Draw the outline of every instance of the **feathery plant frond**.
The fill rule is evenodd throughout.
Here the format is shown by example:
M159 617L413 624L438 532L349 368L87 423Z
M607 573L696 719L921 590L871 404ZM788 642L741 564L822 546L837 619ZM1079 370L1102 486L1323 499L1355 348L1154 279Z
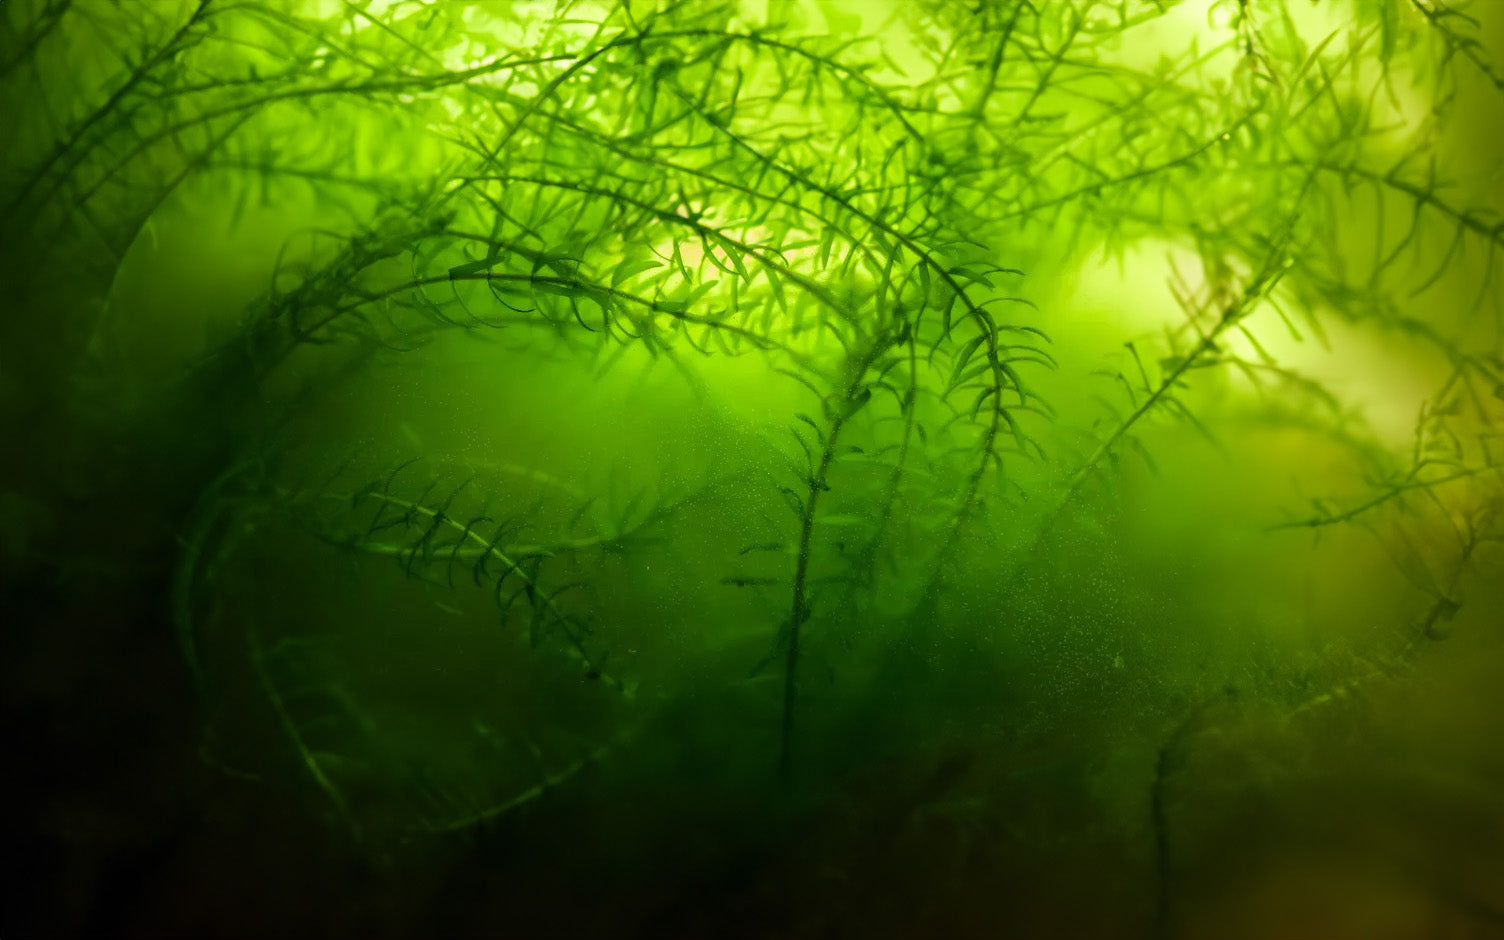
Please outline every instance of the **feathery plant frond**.
M0 354L72 414L150 428L157 412L198 431L185 463L172 607L181 646L206 700L215 684L254 690L303 775L343 825L365 836L486 826L614 756L673 696L674 667L745 695L785 776L820 759L806 742L847 720L829 688L879 698L887 663L1067 642L1081 596L1030 604L1075 562L1127 577L1117 549L1138 477L1205 445L1288 469L1219 432L1229 426L1318 436L1352 472L1310 506L1258 524L1316 535L1365 525L1424 600L1423 633L1440 637L1498 541L1500 389L1504 389L1504 316L1494 267L1504 243L1504 208L1480 171L1455 158L1457 113L1482 91L1497 102L1498 66L1467 6L1421 0L1178 3L1149 0L920 0L865 10L673 0L523 4L198 0L131 7L99 0L35 0L6 6L0 40L0 228L22 318L4 326ZM1401 340L1436 364L1413 437L1402 446L1340 374L1323 373L1310 348ZM132 286L189 234L238 254L235 276L168 300ZM52 366L109 362L153 372L132 397L55 377ZM119 312L176 304L193 325L193 353L172 356L152 319ZM419 459L317 471L359 440ZM1159 604L1140 598L1141 635L1117 639L1153 659ZM1100 311L1073 291L1115 261L1120 273ZM1130 622L1126 588L1089 616ZM439 649L466 661L452 685ZM267 579L288 582L282 598L256 590ZM411 658L397 676L372 661Z

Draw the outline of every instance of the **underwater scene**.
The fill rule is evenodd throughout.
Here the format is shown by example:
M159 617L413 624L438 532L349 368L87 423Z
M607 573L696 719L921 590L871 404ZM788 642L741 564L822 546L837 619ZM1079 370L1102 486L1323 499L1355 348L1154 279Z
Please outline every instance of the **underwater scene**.
M1504 938L1504 1L1421 0L0 0L0 602L6 799L3 937L1117 938L1230 940Z

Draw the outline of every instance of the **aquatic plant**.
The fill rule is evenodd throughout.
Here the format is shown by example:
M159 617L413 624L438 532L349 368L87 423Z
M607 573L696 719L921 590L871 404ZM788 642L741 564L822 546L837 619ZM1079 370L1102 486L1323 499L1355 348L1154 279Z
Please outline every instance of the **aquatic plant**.
M1166 883L1167 784L1190 731L1238 688L1292 713L1443 636L1499 560L1500 291L1493 275L1504 223L1487 167L1462 160L1457 115L1498 113L1498 68L1467 9L1423 0L1332 3L1091 0L871 6L673 2L502 4L273 0L124 5L91 0L7 4L0 69L4 277L13 308L3 332L7 423L44 413L17 442L36 459L5 486L45 495L48 476L107 452L83 487L94 499L145 500L158 522L150 557L170 559L172 621L221 761L266 772L288 760L344 827L375 842L487 826L629 750L662 755L677 701L710 690L740 748L737 772L829 781L859 759L838 742L924 740L931 711L1017 704L1016 731L1129 706L1156 742L1151 821ZM1177 498L1263 536L1236 551L1182 525L1184 553L1264 568L1276 594L1334 557L1321 535L1365 527L1416 591L1396 595L1403 621L1321 638L1320 682L1293 652L1260 675L1254 650L1288 626L1180 600L1176 562L1135 519ZM65 523L54 541L22 531L14 554L35 568L61 549L113 557L102 522ZM1368 393L1332 362L1395 347L1396 398ZM1251 498L1187 469L1220 449ZM1301 447L1319 455L1304 508L1278 482L1302 467ZM1404 443L1384 410L1421 409ZM1133 671L1132 691L1107 689L1100 676ZM715 752L703 729L684 747Z

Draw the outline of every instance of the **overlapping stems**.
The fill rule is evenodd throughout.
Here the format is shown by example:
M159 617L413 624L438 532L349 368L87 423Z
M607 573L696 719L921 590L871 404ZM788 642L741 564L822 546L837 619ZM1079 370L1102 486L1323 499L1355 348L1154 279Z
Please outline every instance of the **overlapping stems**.
M1328 192L1366 186L1412 210L1408 235L1376 246L1372 288L1436 221L1453 234L1424 290L1466 245L1482 245L1491 268L1504 228L1487 210L1453 204L1419 146L1386 163L1366 118L1378 89L1353 105L1337 76L1369 52L1382 27L1276 55L1246 21L1210 51L1139 70L1107 61L1096 44L1163 11L1081 3L917 6L933 74L890 88L875 55L859 44L734 25L732 8L686 1L639 14L630 4L587 23L568 4L512 39L466 37L463 15L414 5L389 22L352 3L330 20L298 16L275 4L202 0L80 118L64 124L6 199L11 211L67 222L144 175L156 181L118 234L106 238L118 254L173 191L204 168L253 168L263 188L274 177L353 192L361 224L329 234L334 248L278 261L267 293L242 332L263 385L291 357L318 366L352 338L406 349L440 329L542 328L602 354L637 346L694 374L718 356L753 356L810 392L815 405L797 417L781 542L792 568L776 580L783 681L782 763L791 764L802 631L818 616L819 584L840 580L859 597L898 550L896 530L921 515L936 533L898 620L935 595L1007 451L1045 453L1028 435L1030 415L1049 415L1020 370L1051 363L1037 328L1005 317L1020 272L997 262L1048 225L1056 242L1125 243L1144 232L1194 241L1209 264L1236 263L1250 270L1204 331L1194 310L1171 336L1163 375L1153 381L1142 365L1114 376L1135 397L1061 477L1062 497L1039 534L1156 410L1192 417L1177 397L1191 371L1219 364L1291 378L1272 359L1239 359L1221 347L1280 283L1338 306L1356 290L1320 239L1337 214ZM408 537L385 543L368 531L345 544L419 568L464 564L508 599L526 598L592 674L600 670L575 617L539 586L534 554L438 504L389 488L363 496L390 509ZM426 143L395 183L368 168L277 153L251 139L260 119L334 101L381 113ZM1431 329L1427 338L1452 359L1477 411L1500 370L1493 360ZM851 546L827 536L831 506L848 497L865 511ZM1204 86L1199 71L1230 48L1246 51L1240 70L1220 92ZM1417 468L1370 505L1319 514L1319 524L1357 516L1428 480ZM43 45L70 4L50 3L23 38L23 50ZM854 458L880 469L864 483L843 468ZM307 120L310 141L328 143Z
M642 26L604 42L546 80L531 99L515 95L505 86L485 90L501 137L462 142L478 171L456 173L454 186L428 209L447 223L416 253L430 264L404 283L360 291L310 314L307 296L281 306L295 311L290 345L319 340L335 328L370 327L367 306L398 298L454 326L514 323L508 313L451 315L445 306L473 309L479 300L460 291L476 281L505 309L665 350L673 344L660 319L702 353L758 351L780 357L798 380L816 389L839 383L844 401L868 400L876 388L892 392L904 422L903 443L891 471L881 516L891 515L913 429L920 349L930 361L941 348L953 349L950 386L942 397L970 388L974 401L959 417L978 424L971 470L964 475L950 540L976 499L1005 429L1021 434L1010 411L1033 406L1014 364L1040 355L1031 344L1003 344L1005 332L1038 333L998 322L988 306L1012 297L973 298L998 268L946 255L960 242L942 237L919 189L907 183L881 183L898 156L926 146L922 135L887 94L832 57L775 37L702 28L657 31ZM791 730L799 629L809 615L807 594L816 509L848 411L837 405L825 411L820 458L804 478L786 643L785 742ZM741 130L740 113L761 118L786 103L784 93L740 93L768 81L749 74L769 59L779 73L778 87L820 88L830 76L852 118L835 133L809 126L771 142ZM883 352L907 349L907 379L886 360L880 376L870 374ZM635 116L612 129L585 119L590 113ZM829 172L819 172L813 155L839 153ZM612 84L623 71L630 76L622 90ZM809 71L790 80L791 62ZM846 351L832 363L831 342ZM887 133L870 114L899 129ZM452 293L440 301L427 288ZM972 335L957 344L958 327ZM744 45L757 54L734 55Z

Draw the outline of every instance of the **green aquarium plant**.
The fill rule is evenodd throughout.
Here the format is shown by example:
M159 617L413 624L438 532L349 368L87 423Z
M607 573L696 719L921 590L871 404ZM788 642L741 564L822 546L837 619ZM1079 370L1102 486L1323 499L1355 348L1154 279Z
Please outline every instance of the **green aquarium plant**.
M6 589L17 594L19 671L40 660L58 623L104 655L127 634L172 648L204 773L295 808L333 846L398 870L415 854L499 851L502 870L530 873L510 901L542 911L579 871L555 857L562 839L586 839L610 872L657 864L660 894L691 896L696 867L733 873L710 894L768 929L986 932L979 885L1011 876L1014 922L1050 933L1196 933L1242 870L1208 863L1243 798L1286 795L1348 771L1319 758L1339 729L1360 729L1458 655L1498 664L1501 348L1500 84L1494 8L1418 0L1174 0L423 2L412 0L13 0L0 8L0 206ZM855 886L897 876L874 861L904 854L940 862L903 911L852 912ZM1097 925L1066 901L1080 857L1101 849L1133 875ZM693 931L710 909L666 902L651 916L608 887L601 907L633 932ZM1441 892L1461 917L1499 922L1496 892ZM1442 760L1449 781L1487 779L1486 760L1465 749ZM134 625L81 626L106 608ZM1237 765L1238 739L1264 763Z

